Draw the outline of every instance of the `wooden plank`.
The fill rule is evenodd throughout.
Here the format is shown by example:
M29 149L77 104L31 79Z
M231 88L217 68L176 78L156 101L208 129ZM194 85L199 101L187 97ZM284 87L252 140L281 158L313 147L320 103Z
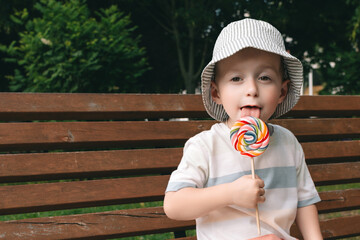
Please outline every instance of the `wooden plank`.
M5 120L21 121L26 120L71 120L75 119L80 120L129 119L162 118L191 117L209 117L204 108L200 95L162 94L108 94L92 93L90 94L84 93L0 93L0 119Z
M157 174L169 173L176 168L179 163L182 156L182 148L161 148L157 149L147 149L125 150L103 151L68 152L62 153L38 153L16 154L0 154L0 182L17 182L60 179L90 177L124 176L134 174L154 173ZM346 159L355 159L360 157L360 139L353 141L342 141L302 143L306 158L307 163L313 163L316 159L318 163L329 162L331 158L342 162Z
M98 206L149 201L157 201L163 199L164 194L169 177L167 174L163 176L154 176L110 179L85 181L65 182L38 184L17 185L7 186L0 186L0 194L1 198L0 205L0 214L10 214L43 211L55 210L73 208Z
M191 229L195 228L195 221L174 221L167 218L164 213L162 207L152 208L123 210L100 213L66 216L9 221L0 223L0 229L3 239L26 239L24 240L36 239L40 240L45 239L103 239L119 237L134 236L155 233L175 231ZM329 239L337 237L353 236L360 235L360 229L357 227L360 223L360 216L337 217L339 218L319 221L324 239ZM300 233L295 224L291 229L291 235L300 239L302 238Z
M118 204L132 202L162 200L165 191L169 176L165 175L163 176L153 176L110 179L86 181L63 182L40 184L33 184L9 186L0 186L0 196L3 196L0 205L0 214L10 214L63 209L104 205ZM340 164L313 165L309 167L312 176L316 184L333 181L337 183L344 180L349 181L358 180L360 163L338 163ZM336 205L326 204L320 209L324 210L334 210L333 206L338 206L338 208L346 208L358 206L358 202L351 197L359 197L359 190L354 190L344 193L340 192L324 195L328 201L340 201L341 204ZM344 196L349 198L346 200L341 200ZM345 171L340 170L345 169Z
M319 193L321 200L322 201L316 204L319 212L321 213L325 213L337 211L342 211L354 209L360 207L360 189L348 189L344 190L341 190L322 192Z
M345 119L341 118L335 119L276 119L269 121L272 123L277 124L284 127L288 129L295 134L299 141L310 141L336 139L341 139L345 140L348 138L356 138L360 137L360 118L351 118Z
M301 143L302 147L304 151L307 163L310 163L316 160L320 163L333 161L337 159L343 162L347 159L359 159L360 155L360 140L356 140L352 141L340 141L318 142L307 142Z
M32 240L71 239L106 239L120 237L143 235L153 233L177 231L190 229L195 227L195 221L176 221L168 219L164 213L161 206L156 208L146 208L115 211L91 214L43 218L30 219L5 222L0 222L0 235L3 239L20 240Z
M358 214L357 216L353 216L339 217L333 219L323 220L320 221L320 226L322 235L325 240L328 239L335 239L343 237L353 236L357 236L360 235L360 228L358 227L360 224L360 217ZM301 234L299 230L295 224L291 227L291 235L299 239L303 239Z
M360 115L360 97L358 96L305 96L305 95L300 97L299 101L291 111L283 117L303 117L316 116L321 117L358 116Z
M11 150L66 149L86 148L117 147L164 146L180 146L189 138L202 131L210 128L216 121L152 121L146 122L140 121L130 122L49 122L19 123L0 123L0 150ZM338 138L343 139L360 137L360 118L352 119L311 119L301 120L297 119L281 120L271 120L273 122L286 127L296 135L300 141L305 140L314 140L334 138Z
M4 123L0 124L0 150L37 150L91 148L91 149L102 148L120 147L161 146L181 146L190 137L202 131L210 128L214 121L198 121L182 122L176 121L166 122L158 121L150 122L136 121L134 122L56 122L12 123Z
M360 216L358 215L356 216L343 217L333 218L335 219L324 220L320 221L320 225L322 234L325 240L326 239L332 239L335 237L337 238L342 237L359 236L360 234L360 228L357 226L360 226Z
M83 120L89 119L96 120L110 119L157 118L192 117L208 117L203 105L201 95L159 94L127 94L73 93L0 93L0 119L16 121L23 120L70 120L74 119ZM360 96L301 96L299 103L286 115L290 116L360 116Z
M313 180L316 184L318 186L322 185L335 184L355 182L359 182L360 178L360 162L352 162L350 163L344 163L322 164L317 164L308 166L311 176Z
M17 182L60 179L90 177L124 176L138 174L156 174L171 173L177 166L182 156L182 148L162 148L158 149L147 149L125 150L103 151L68 152L62 153L39 153L17 154L0 154L0 164L1 168L0 175L0 182Z

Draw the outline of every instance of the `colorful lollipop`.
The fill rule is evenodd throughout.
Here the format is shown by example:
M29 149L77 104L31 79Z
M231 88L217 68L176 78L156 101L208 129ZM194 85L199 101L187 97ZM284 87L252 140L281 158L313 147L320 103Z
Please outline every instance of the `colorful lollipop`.
M247 116L240 119L241 120L236 121L230 131L230 137L232 144L237 151L244 155L251 157L252 178L255 179L254 157L261 155L267 149L269 142L269 132L266 123L259 119L251 116ZM256 216L258 231L259 235L261 235L260 226L259 213L257 205L256 207Z
M269 133L268 128L265 122L260 119L254 117L248 116L235 122L235 123L231 129L230 134L230 138L234 148L242 154L251 157L255 157L260 155L267 149L269 142Z

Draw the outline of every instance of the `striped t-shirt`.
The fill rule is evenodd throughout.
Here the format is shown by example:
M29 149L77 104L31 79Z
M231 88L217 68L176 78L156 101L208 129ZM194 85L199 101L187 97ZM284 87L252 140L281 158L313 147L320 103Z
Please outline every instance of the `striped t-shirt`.
M255 158L255 172L265 183L265 192L266 201L258 205L260 214L262 235L270 234L272 233L283 239L296 239L289 235L290 228L296 217L297 208L307 206L320 201L319 197L306 165L303 151L300 144L292 133L286 129L277 125L269 124L271 135L268 149L261 155ZM186 187L204 188L234 181L242 176L251 174L251 161L249 157L243 156L233 148L230 139L230 129L223 123L218 123L213 125L211 129L200 133L189 139L185 145L182 159L177 169L171 175L166 192L179 190ZM255 209L249 209L232 205L210 212L204 216L196 219L197 231L197 239L201 240L206 239L246 239L253 238L258 236L256 224Z

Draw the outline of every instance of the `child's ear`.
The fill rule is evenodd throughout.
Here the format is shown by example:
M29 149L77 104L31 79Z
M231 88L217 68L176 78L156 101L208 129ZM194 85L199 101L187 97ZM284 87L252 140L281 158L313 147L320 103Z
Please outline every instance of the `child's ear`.
M282 103L287 95L289 87L290 81L291 80L286 80L282 82L281 91L281 93L279 99L278 104Z
M215 82L212 81L211 84L211 95L214 102L218 104L221 104L221 101L219 91L217 86Z

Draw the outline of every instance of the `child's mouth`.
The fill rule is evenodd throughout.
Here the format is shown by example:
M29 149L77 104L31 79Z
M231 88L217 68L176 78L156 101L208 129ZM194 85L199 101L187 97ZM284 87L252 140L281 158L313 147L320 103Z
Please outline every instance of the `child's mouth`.
M241 108L241 117L251 116L253 117L260 118L260 116L261 108L257 106L245 106Z

